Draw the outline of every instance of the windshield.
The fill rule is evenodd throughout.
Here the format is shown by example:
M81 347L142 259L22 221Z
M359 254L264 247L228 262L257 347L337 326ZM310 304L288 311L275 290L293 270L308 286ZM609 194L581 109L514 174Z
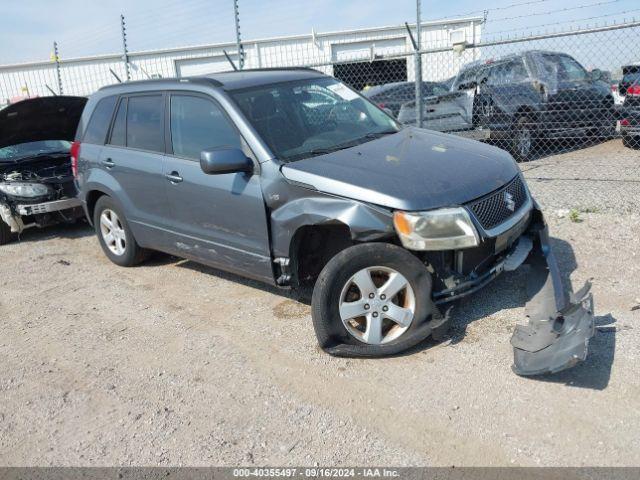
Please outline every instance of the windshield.
M70 148L71 143L63 140L48 140L44 141L40 141L24 143L0 148L0 160L16 160L22 158L59 153L68 153Z
M399 131L400 127L393 119L342 83L332 78L320 78L258 87L231 93L232 96L249 121L278 158L284 161L292 161L316 155L327 153L375 139L382 135Z

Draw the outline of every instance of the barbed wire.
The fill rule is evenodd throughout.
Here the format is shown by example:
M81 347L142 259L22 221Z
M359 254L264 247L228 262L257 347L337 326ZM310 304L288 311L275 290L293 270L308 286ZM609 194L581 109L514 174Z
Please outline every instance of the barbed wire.
M616 3L617 3L621 0L608 0L595 3L587 4L580 5L572 7L567 7L560 9L552 10L544 12L532 12L525 14L514 16L508 17L504 17L493 19L487 19L485 23L494 23L502 21L513 20L528 18L534 16L538 16L549 15L557 13L560 13L593 7L606 5Z

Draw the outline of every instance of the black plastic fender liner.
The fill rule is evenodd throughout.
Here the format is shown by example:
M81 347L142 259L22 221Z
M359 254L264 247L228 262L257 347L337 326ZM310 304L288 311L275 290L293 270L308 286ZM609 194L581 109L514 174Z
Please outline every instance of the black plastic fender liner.
M548 227L543 224L539 226L537 238L528 259L531 267L527 288L530 298L526 305L527 325L517 325L511 339L514 352L514 363L512 368L516 374L524 376L553 373L569 368L586 359L589 340L595 333L592 295L589 291L592 285L588 281L581 290L575 293L566 291L561 278L557 262L549 241Z

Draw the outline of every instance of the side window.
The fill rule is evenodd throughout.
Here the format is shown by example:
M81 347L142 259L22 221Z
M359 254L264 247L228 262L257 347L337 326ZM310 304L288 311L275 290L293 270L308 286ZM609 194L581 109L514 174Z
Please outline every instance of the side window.
M522 60L516 60L509 63L506 70L506 80L510 83L517 83L527 81L528 77L528 73L526 69Z
M127 120L126 133L126 147L159 152L164 152L163 112L164 112L162 95L146 95L142 96L129 96L126 115Z
M117 97L111 96L100 100L96 106L90 119L82 140L85 143L97 144L102 145L105 141L111 120Z
M119 146L126 146L126 124L127 102L127 98L125 97L120 101L114 122L109 143L109 144Z
M199 160L201 151L206 149L227 146L241 148L240 136L222 111L213 101L200 97L184 95L172 95L171 100L170 123L172 148L175 155Z

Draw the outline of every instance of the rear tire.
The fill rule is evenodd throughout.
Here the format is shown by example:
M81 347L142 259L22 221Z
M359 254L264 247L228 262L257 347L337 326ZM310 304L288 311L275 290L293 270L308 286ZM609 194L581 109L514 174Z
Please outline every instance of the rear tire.
M525 162L531 160L535 146L535 131L532 127L533 123L530 117L526 116L521 116L516 121L514 125L513 134L511 141L510 149L513 156L517 162Z
M16 235L11 231L9 226L0 218L0 245L4 245L9 243L14 240Z
M312 319L318 341L322 349L329 354L340 356L375 357L396 354L416 345L431 333L431 320L436 308L431 299L432 289L431 277L424 264L408 251L395 245L384 243L368 243L350 247L340 252L327 263L317 280L312 297Z
M149 252L138 245L129 226L123 213L117 204L109 196L102 196L97 200L94 210L94 225L99 242L106 256L114 263L120 266L127 267L138 265L149 256Z

